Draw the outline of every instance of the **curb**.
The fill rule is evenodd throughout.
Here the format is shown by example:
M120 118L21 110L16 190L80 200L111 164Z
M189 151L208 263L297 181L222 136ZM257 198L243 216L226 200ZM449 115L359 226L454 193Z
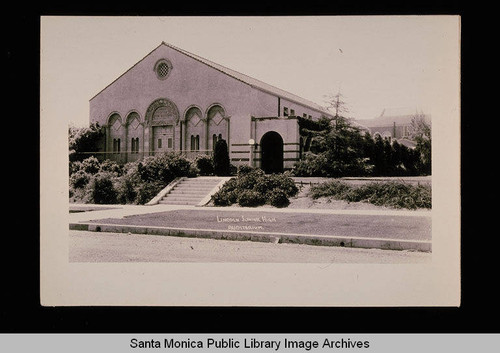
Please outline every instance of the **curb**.
M425 252L432 252L432 241L426 241L383 238L351 237L321 235L312 235L288 233L265 233L248 231L244 232L225 230L197 229L141 226L83 222L81 223L70 223L68 229L86 231L143 234L169 236L203 238L226 240L253 241L261 242L282 243L290 243L323 246L331 246L357 248L374 248L386 250L413 250Z

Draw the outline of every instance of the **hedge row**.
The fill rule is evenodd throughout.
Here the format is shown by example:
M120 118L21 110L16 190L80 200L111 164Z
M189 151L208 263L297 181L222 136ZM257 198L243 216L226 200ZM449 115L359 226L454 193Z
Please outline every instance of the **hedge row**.
M431 186L427 184L420 184L414 185L402 182L373 182L359 186L352 186L337 180L332 181L312 186L310 191L310 195L313 199L317 199L321 197L327 197L350 202L367 202L375 205L396 208L416 209L421 208L432 209L432 197Z

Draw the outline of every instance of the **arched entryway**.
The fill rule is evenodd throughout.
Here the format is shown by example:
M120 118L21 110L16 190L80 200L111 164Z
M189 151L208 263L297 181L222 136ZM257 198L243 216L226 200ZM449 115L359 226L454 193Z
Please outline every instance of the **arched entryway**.
M172 151L176 149L177 144L178 132L176 132L179 121L179 112L176 105L171 101L165 98L161 98L154 101L148 108L146 112L145 119L148 126L151 130L149 134L149 151L154 154L164 152Z
M260 145L261 151L261 169L267 174L275 173L279 173L283 172L283 140L280 134L274 131L270 131L265 133L261 139Z

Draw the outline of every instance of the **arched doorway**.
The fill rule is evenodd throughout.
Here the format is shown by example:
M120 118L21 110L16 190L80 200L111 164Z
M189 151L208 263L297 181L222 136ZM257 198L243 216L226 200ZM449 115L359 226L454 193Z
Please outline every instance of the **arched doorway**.
M261 139L260 145L261 149L261 169L267 174L275 173L279 173L283 172L283 140L280 134L274 131L270 131L265 133Z
M179 120L179 113L176 105L168 99L161 98L154 101L148 108L146 112L145 119L149 128L151 128L151 131L149 135L149 145L150 152L154 154L163 152L174 151L177 145L176 140L178 132L176 132Z

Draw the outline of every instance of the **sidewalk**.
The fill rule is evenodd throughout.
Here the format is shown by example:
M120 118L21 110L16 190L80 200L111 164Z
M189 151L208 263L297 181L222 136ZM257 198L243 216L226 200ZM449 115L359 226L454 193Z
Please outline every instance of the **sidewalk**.
M206 207L167 205L144 206L140 205L92 205L70 204L70 210L89 211L70 213L70 229L111 232L163 235L272 242L288 242L327 246L337 246L408 250L431 251L431 211L379 210L294 209L266 207L251 208L235 207ZM266 222L274 218L275 222Z

